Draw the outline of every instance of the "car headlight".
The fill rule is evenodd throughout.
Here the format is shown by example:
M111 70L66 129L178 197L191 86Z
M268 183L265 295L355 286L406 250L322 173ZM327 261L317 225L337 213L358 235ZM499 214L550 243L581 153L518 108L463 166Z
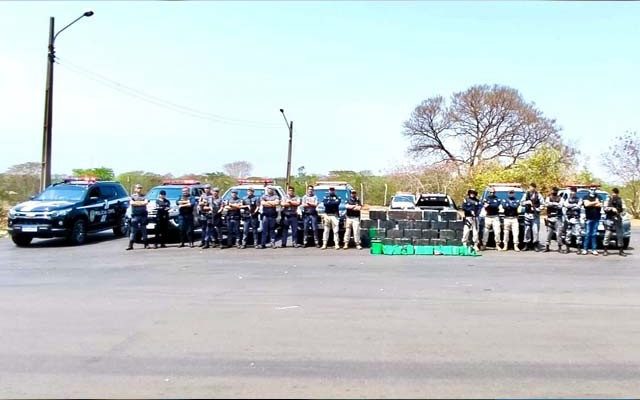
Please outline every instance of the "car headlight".
M10 208L8 213L9 217L10 218L14 218L16 215L16 210L14 208Z
M68 214L71 210L70 208L68 209L56 210L51 212L50 216L55 218L58 217L62 217Z

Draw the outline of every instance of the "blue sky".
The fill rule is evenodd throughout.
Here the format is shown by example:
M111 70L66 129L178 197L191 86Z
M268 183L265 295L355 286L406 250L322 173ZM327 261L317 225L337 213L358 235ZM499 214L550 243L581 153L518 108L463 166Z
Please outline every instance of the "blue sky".
M545 115L557 119L565 138L573 142L584 154L592 169L606 180L608 173L599 166L600 154L616 136L638 128L640 44L640 3L514 2L73 2L0 2L0 147L0 170L25 161L40 161L49 16L56 17L56 31L89 9L96 13L63 32L55 42L60 64L55 68L52 172L69 173L72 168L111 167L118 173L133 170L180 174L220 171L225 163L245 159L254 165L254 175L281 176L285 175L288 133L278 109L283 108L294 123L293 173L303 164L310 173L339 169L384 171L411 161L405 154L407 142L401 134L402 125L418 102L435 95L449 95L475 84L503 84L518 89L526 100L535 102ZM208 114L204 119L174 109L167 101ZM142 92L164 107L141 100ZM133 97L119 84L136 90Z

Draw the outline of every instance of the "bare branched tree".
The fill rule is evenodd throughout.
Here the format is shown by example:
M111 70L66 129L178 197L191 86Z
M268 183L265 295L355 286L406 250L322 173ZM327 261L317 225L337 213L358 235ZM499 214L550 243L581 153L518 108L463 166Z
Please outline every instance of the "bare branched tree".
M471 168L487 161L499 161L507 167L514 165L519 159L531 154L543 144L562 145L555 120L544 117L543 113L532 103L527 103L517 90L504 86L476 85L463 92L454 93L449 104L440 96L429 98L416 107L409 118L404 124L403 134L410 139L409 153L426 158L436 163L451 162Z
M640 217L640 137L637 132L629 132L616 138L613 145L602 156L605 165L612 175L616 176L625 186L627 197L626 199L628 208L636 218Z
M234 178L245 178L251 175L252 168L252 164L246 161L236 161L223 165L223 168L226 174Z

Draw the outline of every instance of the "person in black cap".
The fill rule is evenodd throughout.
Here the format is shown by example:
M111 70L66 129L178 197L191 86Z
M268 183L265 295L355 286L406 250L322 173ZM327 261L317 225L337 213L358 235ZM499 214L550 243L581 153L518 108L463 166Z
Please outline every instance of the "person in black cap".
M553 187L550 195L545 200L547 218L545 218L545 224L547 231L547 236L545 248L545 252L550 252L550 244L553 237L555 237L558 247L558 252L562 252L562 222L561 203L562 199L559 195L559 187Z
M622 217L626 210L624 202L619 195L619 188L613 188L611 196L606 200L604 206L605 218L605 227L606 231L604 237L603 244L604 250L603 255L608 256L608 249L612 233L615 233L617 241L617 245L620 256L626 256L623 250L624 245L623 242L623 236Z
M231 189L231 197L225 203L227 221L228 232L227 243L227 247L233 247L234 245L241 249L240 223L241 215L241 210L244 202L238 196L238 191L235 189Z
M563 220L562 235L562 242L567 246L563 253L570 253L570 240L571 236L575 236L578 249L578 254L580 254L580 248L582 241L582 228L580 222L580 217L582 206L583 206L582 201L577 195L577 187L571 187L568 198L564 199L561 204L562 206Z
M346 215L344 239L344 250L348 249L349 245L351 231L353 231L353 235L357 250L362 249L360 231L360 218L362 205L360 200L357 196L357 190L351 190L351 195L347 201L346 208Z
M140 233L144 244L144 248L148 249L147 228L146 230L148 213L147 208L148 201L142 193L142 186L139 184L135 184L134 193L132 194L130 199L131 213L131 224L129 245L125 250L132 250L134 241L138 233Z
M477 198L477 191L474 189L469 189L466 197L462 205L462 208L464 212L464 224L462 241L463 245L467 246L469 242L469 235L472 234L473 247L477 251L479 251L478 242L479 244L478 223L478 217L482 207L482 205Z
M507 199L504 200L502 204L504 212L503 233L503 250L507 252L510 232L513 236L514 250L518 252L520 251L519 244L519 230L520 232L518 217L520 204L516 197L515 190L509 190Z
M334 187L329 187L329 190L323 201L325 209L325 214L323 217L323 241L321 249L326 249L330 230L333 230L334 249L338 250L340 249L339 244L339 207L341 200L337 195Z
M171 207L171 203L166 197L166 190L160 190L158 198L156 200L156 217L155 238L155 242L154 247L157 248L159 244L161 248L165 248L167 239L169 219L169 211Z

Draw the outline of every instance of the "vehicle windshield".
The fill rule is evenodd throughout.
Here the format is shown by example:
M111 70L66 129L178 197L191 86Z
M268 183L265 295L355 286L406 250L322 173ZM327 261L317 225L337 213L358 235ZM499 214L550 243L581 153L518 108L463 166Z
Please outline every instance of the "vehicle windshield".
M342 202L346 202L349 199L350 195L348 190L344 189L336 189L335 192L338 197L342 199ZM321 201L326 197L330 190L326 189L315 189L315 195L318 199L319 202L323 202Z
M422 197L417 201L417 206L422 207L450 207L452 206L449 201L447 197L437 196L431 196L427 197Z
M496 191L495 193L498 198L502 200L506 200L508 197L508 191ZM520 192L516 191L515 194L515 199L519 201L524 194L524 192ZM487 190L484 194L483 198L485 198L485 199L489 196L489 192Z
M171 201L176 201L180 198L182 193L182 189L178 187L172 188L161 187L157 187L150 190L146 195L146 199L151 200L156 200L159 196L160 190L166 190L166 198Z
M52 186L48 188L43 192L38 195L34 200L43 201L69 201L76 202L80 201L84 199L87 191L87 186L65 185L59 185L57 186Z
M243 199L248 196L248 189L244 188L238 188L234 189L237 190L238 194L238 198ZM254 196L258 198L261 198L264 194L265 196L265 189L263 188L254 188ZM222 199L226 201L227 200L231 198L231 190L229 190L223 195ZM280 197L278 191L274 190L274 194Z
M401 195L399 196L394 196L392 200L392 201L397 202L407 202L414 203L414 201L415 201L413 196L407 196Z

